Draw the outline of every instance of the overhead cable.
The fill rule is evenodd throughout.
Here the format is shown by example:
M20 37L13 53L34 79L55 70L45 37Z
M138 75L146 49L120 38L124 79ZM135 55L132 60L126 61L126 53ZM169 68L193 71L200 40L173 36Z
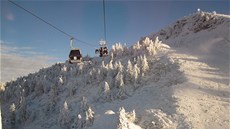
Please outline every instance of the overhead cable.
M95 46L91 44L76 38L73 36L69 34L64 31L53 25L49 22L48 22L42 18L32 12L28 10L16 3L10 0L7 0L10 2L21 9L25 11L31 15L35 17L45 23L58 31L62 33L70 38L73 38L78 41L85 44L86 45L93 47L92 46L94 47Z
M106 13L105 6L105 0L103 0L103 10L104 24L104 36L106 42L106 15L105 11Z

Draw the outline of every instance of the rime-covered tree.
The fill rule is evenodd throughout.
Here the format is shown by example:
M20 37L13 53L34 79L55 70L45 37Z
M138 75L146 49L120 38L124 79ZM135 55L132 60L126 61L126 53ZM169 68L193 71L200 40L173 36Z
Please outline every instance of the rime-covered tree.
M151 40L147 37L146 37L143 42L143 45L146 49L147 45L148 47L151 42Z
M108 72L106 80L107 80L108 77L113 77L114 75L114 67L112 62L114 62L112 60L107 64Z
M116 70L116 74L119 72L121 72L122 74L123 70L123 66L120 61L116 62L115 61L114 68Z
M134 84L135 83L139 83L139 81L140 69L137 64L135 64L133 68Z
M122 106L119 110L118 116L118 120L117 129L128 129L128 125L129 127L126 116L124 115L126 115L125 110Z
M114 58L114 56L113 52L110 52L110 60L111 62Z
M157 36L154 42L154 46L155 46L157 50L160 49L162 43L159 39L158 36Z
M44 93L44 84L43 86L42 82L38 82L35 87L35 90L36 96L39 96Z
M109 84L105 81L101 86L100 89L99 94L100 98L99 99L106 102L111 101L111 96Z
M112 61L113 63L112 59L108 64L108 69L113 70L113 65Z
M107 66L103 63L105 62L103 60L102 62L100 70L100 73L103 80L106 78L108 70Z
M15 129L16 120L16 116L15 112L16 108L14 102L10 107L10 113L11 111L10 118L10 125L11 129ZM1 128L1 124L0 126Z
M118 115L118 120L117 129L131 129L129 125L130 122L135 122L136 116L135 110L134 110L131 112L126 112L124 108L125 107L121 107L119 110Z
M83 97L81 101L80 109L76 119L75 122L76 128L78 129L82 129L87 127L93 124L94 118L94 113L91 107L89 106L85 97Z
M62 86L64 83L64 79L62 75L59 77L59 82Z
M70 117L68 105L66 101L65 100L63 107L60 112L59 121L60 127L63 129L69 129L70 125L70 119L71 121Z
M129 84L133 81L134 77L133 78L134 73L132 64L130 60L128 60L128 62L126 70L125 83L128 84Z
M149 56L150 55L155 55L156 53L156 47L154 43L153 43L151 39L151 42L147 48Z
M16 121L19 123L23 123L27 120L29 115L27 111L27 107L26 98L25 97L21 97L19 107L16 113L17 114Z
M113 53L113 56L114 58L122 56L124 51L124 47L120 44L122 43L115 43L117 44L113 45L111 51L110 49L110 53Z
M80 112L83 112L87 110L89 106L87 102L87 100L83 95L80 105Z
M52 87L51 85L50 96L46 104L46 106L45 104L43 111L44 109L43 113L47 116L51 114L55 111L55 107L57 103L57 98L58 100L57 96L58 98L58 90L56 85L53 85Z
M144 54L143 58L140 59L142 59L141 63L141 67L142 75L143 77L144 75L149 69L149 67L147 59L145 55Z
M92 107L89 107L86 112L86 125L89 126L93 124L94 120L94 111L90 108Z
M123 75L122 72L119 71L117 75L116 74L115 83L116 87L120 89L123 87L124 83L123 79Z
M125 91L124 86L123 76L122 72L119 71L115 78L115 88L113 90L113 98L122 98L124 95L125 92L124 89Z

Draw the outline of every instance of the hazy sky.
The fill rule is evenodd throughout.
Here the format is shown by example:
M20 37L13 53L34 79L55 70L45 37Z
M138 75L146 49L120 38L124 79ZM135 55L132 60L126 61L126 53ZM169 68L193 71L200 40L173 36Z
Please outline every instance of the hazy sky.
M214 0L211 2L205 0L201 1L186 0L174 1L170 0L156 1L149 0L141 1L142 0L125 1L105 0L106 10L107 40L110 49L111 45L118 42L125 43L129 46L138 41L142 36L146 36L163 28L181 18L197 11L198 8L204 11L212 12L213 11L224 14L230 14L230 4L228 1ZM38 57L44 57L44 62L62 62L68 59L69 49L70 49L69 42L69 37L54 29L6 0L1 0L1 55L7 53L8 56L12 53L16 56L42 60ZM87 53L94 57L94 51L100 40L104 38L103 23L103 7L102 1L95 0L89 1L79 0L59 1L53 0L49 1L39 0L35 0L27 1L17 0L15 2L67 33L92 45L88 46L83 43L76 41L75 43L75 47L79 47L82 51L84 57ZM9 48L18 48L14 52L5 50L3 54L2 47ZM1 63L5 63L2 60Z

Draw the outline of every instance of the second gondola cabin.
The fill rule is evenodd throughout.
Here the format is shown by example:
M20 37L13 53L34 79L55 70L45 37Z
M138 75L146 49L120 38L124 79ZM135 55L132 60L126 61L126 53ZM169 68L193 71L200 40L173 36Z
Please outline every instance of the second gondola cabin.
M98 53L100 57L107 56L108 54L108 49L106 43L106 41L102 40L101 40L99 44L100 46L100 48L95 50L95 52L97 55Z

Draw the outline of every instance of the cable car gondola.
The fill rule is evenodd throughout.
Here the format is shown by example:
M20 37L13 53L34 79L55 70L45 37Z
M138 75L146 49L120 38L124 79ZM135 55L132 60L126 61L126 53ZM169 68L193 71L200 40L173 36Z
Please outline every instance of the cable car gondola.
M82 62L82 56L81 52L79 48L74 48L73 46L73 42L74 38L71 38L70 40L70 44L71 50L69 54L69 63L72 63L70 64L74 63L78 63Z
M97 53L101 54L99 56L101 57L109 55L108 54L108 49L106 43L106 41L102 40L101 40L99 44L100 46L100 48L95 50L95 54L99 54Z

